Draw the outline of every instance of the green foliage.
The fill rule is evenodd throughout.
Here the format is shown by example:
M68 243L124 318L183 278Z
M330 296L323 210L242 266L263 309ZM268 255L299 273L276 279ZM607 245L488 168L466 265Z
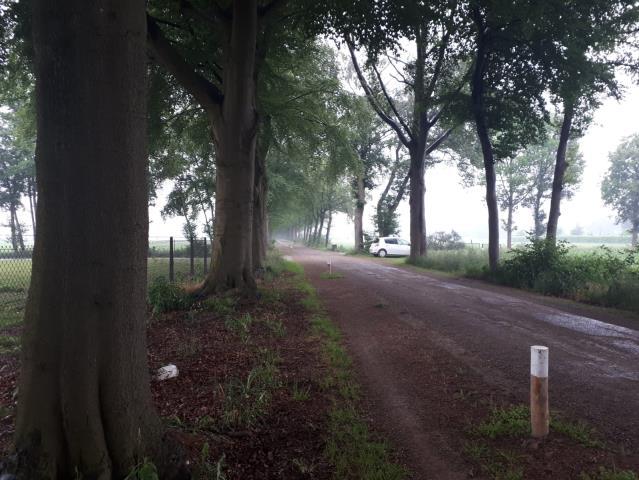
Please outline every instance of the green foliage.
M635 135L625 139L609 157L610 166L602 183L601 189L603 201L617 212L617 222L622 223L629 223L635 233L639 228L639 135Z
M193 480L227 480L227 477L224 471L224 467L225 455L223 454L215 463L211 463L210 458L210 448L208 442L205 442L201 451L199 460L194 465L192 471Z
M158 471L154 464L149 460L146 457L142 462L135 466L131 471L125 478L124 480L159 480Z
M224 386L220 386L224 399L223 411L221 420L224 427L228 428L247 427L254 426L266 412L272 396L272 391L281 386L277 364L278 360L277 355L269 351L262 351L260 363L250 371L245 380L233 379Z
M20 350L20 337L16 336L4 335L0 335L0 354L15 353Z
M453 230L449 233L441 231L432 234L427 237L427 245L430 251L445 250L459 250L464 248L464 244L461 240L461 236L455 231Z
M480 440L474 440L466 444L463 452L475 462L480 465L482 470L495 480L523 480L523 472L516 457L511 453L505 450L497 449Z
M528 244L512 251L509 258L503 262L494 277L499 282L510 286L534 290L541 293L572 298L598 304L636 310L639 306L636 296L639 291L639 275L637 250L629 250L619 253L604 247L589 253L572 254L565 242L552 242L544 240L533 240Z
M492 411L488 419L475 428L476 434L492 439L507 437L522 437L527 436L530 432L530 410L525 406L516 406L508 408L497 408Z
M322 272L324 273L320 274L320 278L325 279L330 279L328 280L335 279L339 279L344 278L343 274L339 272Z
M293 399L296 401L305 401L310 399L310 386L302 387L297 381L293 383L292 390Z
M454 273L458 273L470 276L481 276L488 263L487 251L476 248L466 248L457 250L428 251L427 255L423 257L418 257L413 264L419 267Z
M604 446L601 441L597 439L597 433L593 428L582 422L571 422L553 415L550 421L550 427L551 431L557 432L586 447L591 448L602 447Z
M250 328L253 322L253 318L248 312L243 315L236 316L230 315L226 316L225 326L234 333L239 336L243 343L247 343L249 339L250 333Z
M212 296L208 298L201 302L201 306L204 310L216 313L217 315L225 317L231 315L235 312L235 307L237 299L228 295L223 296Z
M329 436L326 449L328 459L335 468L335 478L355 478L371 480L398 480L407 478L407 472L403 467L392 462L386 444L372 439L367 426L353 407L332 409L329 420Z
M179 310L188 310L194 303L194 299L179 285L167 281L165 277L158 277L149 284L148 294L149 302L155 313L160 313Z

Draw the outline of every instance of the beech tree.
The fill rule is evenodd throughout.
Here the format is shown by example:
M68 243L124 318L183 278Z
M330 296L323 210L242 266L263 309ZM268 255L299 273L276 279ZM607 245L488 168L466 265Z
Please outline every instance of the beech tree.
M634 49L625 48L628 43L633 44L639 15L639 8L635 2L628 0L585 0L560 4L548 2L547 14L542 20L549 25L545 27L548 37L555 39L546 43L542 62L549 78L549 90L562 116L556 152L551 199L546 235L547 239L554 242L556 238L562 197L569 163L567 157L569 142L579 137L590 122L592 113L599 105L603 95L619 98L621 94L615 75L619 66L636 74L639 63Z
M216 4L204 9L187 1L174 4L159 1L152 3L147 17L149 45L154 59L162 64L197 101L209 119L216 151L216 175L215 230L212 245L211 269L196 293L202 295L234 288L252 292L255 288L253 268L253 223L257 137L259 122L256 100L257 82L260 67L266 54L270 32L268 20L278 2L274 1L264 4L255 0L230 2L226 7ZM191 63L163 30L161 24L171 29L174 42L181 43L181 48L192 47L203 53L207 69L203 70Z
M497 192L496 163L514 155L520 149L540 137L546 117L544 97L545 86L543 72L539 67L538 51L543 51L543 36L536 23L543 12L544 2L509 2L511 3L470 2L469 16L472 21L473 43L473 68L470 80L470 108L481 149L485 179L489 242L488 249L490 270L496 270L499 262L499 210Z
M427 156L442 146L453 129L440 127L454 96L462 89L464 73L460 68L460 45L463 41L458 21L461 14L462 4L451 4L447 2L422 3L393 1L381 3L375 6L382 12L378 17L384 24L379 27L381 31L371 40L353 37L347 27L342 27L355 71L362 87L372 107L379 116L396 134L398 140L406 147L410 157L410 231L411 251L409 260L413 261L426 253L426 231L424 207L424 176ZM392 57L387 58L412 103L412 110L407 115L398 108L397 100L386 84L377 64L386 44L378 38L379 35L391 37L387 41L394 41L396 35L403 35L411 41L414 48L414 58L397 68ZM359 64L355 50L358 45L368 48L368 66L370 70L369 79Z
M609 155L610 165L601 186L601 195L605 203L616 211L618 223L629 224L632 237L632 246L636 247L639 230L639 135L634 135L624 139L614 152Z
M15 439L20 477L32 479L65 479L79 477L101 479L122 478L146 456L160 466L161 478L173 478L168 468L169 449L163 449L162 427L154 411L149 386L145 340L148 221L145 106L146 24L143 1L97 0L52 1L36 0L32 2L37 108L37 136L36 159L38 200L37 211L38 232L34 250L32 278L25 314Z
M385 236L396 235L399 231L399 223L397 219L396 210L403 199L407 190L410 176L409 175L410 161L403 154L403 144L397 143L394 149L395 157L390 166L388 178L385 186L378 200L375 213L374 218L379 236Z
M385 146L383 123L368 104L366 99L361 97L355 97L350 102L349 109L344 122L350 126L350 141L357 159L352 168L351 181L352 194L354 201L353 217L354 229L354 248L359 251L364 251L364 234L363 229L364 211L367 200L367 192L375 186L375 178L386 161L383 150Z

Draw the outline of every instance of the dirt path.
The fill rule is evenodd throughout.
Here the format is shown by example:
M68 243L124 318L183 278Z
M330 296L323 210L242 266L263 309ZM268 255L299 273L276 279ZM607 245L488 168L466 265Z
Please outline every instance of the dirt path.
M559 301L559 307L542 297L474 282L458 281L391 266L388 261L338 255L297 247L284 251L304 266L331 316L342 328L376 423L406 455L406 460L416 473L416 478L451 479L466 478L474 474L462 457L458 432L471 422L472 411L463 411L470 402L490 405L497 398L519 403L527 403L529 375L529 348L536 343L550 347L550 405L575 419L584 419L626 452L636 454L639 446L639 334L628 316ZM344 278L333 280L320 279L330 255L333 262L333 270L342 273Z

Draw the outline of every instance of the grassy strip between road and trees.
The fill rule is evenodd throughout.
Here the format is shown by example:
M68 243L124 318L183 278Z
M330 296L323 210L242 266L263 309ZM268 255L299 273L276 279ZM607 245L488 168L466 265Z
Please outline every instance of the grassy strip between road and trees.
M489 271L487 251L467 248L452 250L433 250L411 264L420 267L480 279L507 286L529 290L548 295L566 298L581 302L639 312L639 251L635 249L614 250L604 246L584 252L577 251L561 240L556 244L546 240L532 240L528 243L504 253L504 258L495 271Z
M323 310L314 289L306 279L301 266L271 253L258 284L258 299L249 299L232 292L197 301L187 295L181 285L155 280L149 285L148 360L151 373L168 364L174 364L179 372L177 377L159 381L152 375L151 389L155 405L170 437L181 447L175 454L188 460L193 479L221 480L267 478L359 479L400 480L407 476L405 469L395 463L387 445L371 432L360 411L358 385L351 368L351 361L341 344L341 334ZM0 459L11 453L16 409L16 390L19 362L21 325L0 326L0 417ZM158 474L155 465L143 457L128 476L128 480L157 480Z

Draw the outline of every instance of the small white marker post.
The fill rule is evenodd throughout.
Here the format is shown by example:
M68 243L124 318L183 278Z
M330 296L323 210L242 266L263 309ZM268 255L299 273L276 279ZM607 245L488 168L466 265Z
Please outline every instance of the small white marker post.
M532 436L535 438L542 438L548 435L549 431L549 419L548 374L548 364L549 352L548 347L542 346L531 346L531 385L530 398L531 426Z
M329 257L327 261L328 271L329 269L329 275L333 274L332 273L332 259Z

